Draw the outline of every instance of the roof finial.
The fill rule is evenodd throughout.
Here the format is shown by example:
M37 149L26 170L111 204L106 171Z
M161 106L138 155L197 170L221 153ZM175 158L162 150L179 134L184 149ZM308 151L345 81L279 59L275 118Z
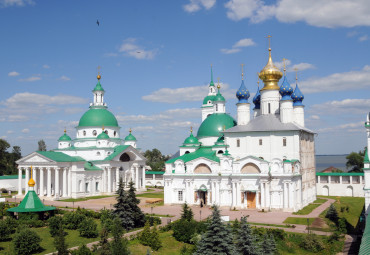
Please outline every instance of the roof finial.
M244 64L242 62L241 66L242 72L242 79L243 81L244 73L243 74L244 69L243 71Z
M130 135L132 133L132 129L130 127L129 131Z
M284 76L286 76L286 60L288 59L283 58L283 63L284 67L283 71L284 69Z
M35 186L35 182L33 178L33 173L32 166L30 166L31 174L30 178L28 183L29 187L34 187Z
M217 79L218 80L218 84L217 87L219 91L221 87L219 82L220 80L219 76Z
M101 68L101 66L98 66L97 68L98 76L97 74L97 79L100 80L101 78L100 72Z
M105 128L104 127L104 123L102 126L102 127L103 132Z
M269 43L269 51L271 51L271 39L269 39L273 36L269 35L267 36Z
M193 130L192 125L190 128L190 131L192 134Z
M66 126L64 129L64 133L66 134Z
M224 132L226 130L226 126L224 124L223 129Z
M294 70L296 73L296 84L298 79L297 77L298 69L299 68L294 68Z

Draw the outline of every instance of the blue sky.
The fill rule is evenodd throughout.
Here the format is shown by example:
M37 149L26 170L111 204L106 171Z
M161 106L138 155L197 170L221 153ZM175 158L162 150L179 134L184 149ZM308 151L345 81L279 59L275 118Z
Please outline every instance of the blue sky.
M257 73L266 65L268 54L268 43L266 36L271 35L272 57L277 66L282 67L282 58L289 59L287 76L292 86L296 83L293 68L298 67L298 83L305 97L306 126L318 133L316 140L316 153L321 154L347 153L362 149L367 141L363 123L370 108L370 2L366 0L329 0L325 1L285 0L276 1L246 0L196 0L76 1L0 0L1 43L0 60L0 72L2 92L0 96L0 136L11 144L21 146L23 156L37 149L37 140L45 139L48 149L55 148L65 126L69 135L75 137L74 128L92 100L92 90L96 83L97 67L101 65L102 85L106 91L105 99L110 109L118 118L123 138L131 127L142 149L158 148L165 153L174 153L189 133L190 125L197 129L201 120L200 108L203 97L207 94L206 86L210 80L210 65L213 64L214 78L220 77L221 91L227 99L227 111L236 118L235 93L241 84L240 64L245 63L245 82L253 97L257 87Z

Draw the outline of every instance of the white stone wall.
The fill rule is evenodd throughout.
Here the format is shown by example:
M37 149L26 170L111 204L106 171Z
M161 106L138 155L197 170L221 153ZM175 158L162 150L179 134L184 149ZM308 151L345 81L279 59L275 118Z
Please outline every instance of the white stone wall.
M7 190L16 191L18 190L18 178L14 178L16 179L0 179L0 191L3 187L4 188ZM23 178L21 183L22 189L24 189L25 185L24 179Z
M261 101L260 105L261 115L272 114L279 114L280 110L280 104L279 106L280 98L281 97L279 91L280 90L262 90L260 91L261 95ZM270 109L270 113L269 111Z
M360 197L364 197L364 191L365 181L363 176L316 176L316 195L331 196L339 196ZM332 178L337 177L339 178Z

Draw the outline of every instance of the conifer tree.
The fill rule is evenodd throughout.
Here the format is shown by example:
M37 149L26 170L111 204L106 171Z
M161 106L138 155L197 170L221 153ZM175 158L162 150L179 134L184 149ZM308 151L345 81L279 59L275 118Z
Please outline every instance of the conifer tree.
M240 222L240 226L238 230L237 231L236 243L236 247L238 251L241 255L259 255L260 251L256 240L256 237L247 221L247 217L242 217Z
M193 212L192 210L188 205L186 201L185 204L183 206L182 210L181 219L183 219L189 221L193 220Z
M224 255L235 254L235 250L232 238L231 230L221 221L220 212L217 206L213 206L213 211L209 222L207 227L207 231L203 234L201 239L198 244L196 252L193 254L200 255Z
M151 240L151 233L149 221L148 220L145 224L144 229L140 232L139 237L139 239L140 243L146 246L150 246Z
M329 208L325 217L329 219L335 223L337 224L338 222L339 216L338 218L338 213L334 205L335 204L331 204Z
M67 255L69 254L68 247L65 240L65 234L62 222L60 222L59 225L57 234L54 237L54 245L57 251L57 255Z
M276 243L274 238L273 235L269 235L266 233L263 238L262 245L262 254L267 255L274 255L277 249L276 247Z
M115 210L114 208L113 214L120 219L123 228L127 230L129 230L135 227L135 223L133 217L133 212L130 205L129 200L128 194L127 193L124 189L124 185L121 177L119 181L119 185L118 189L116 193L118 195L116 198L117 202L114 206Z
M113 240L111 244L111 254L114 255L129 255L130 253L129 249L128 248L128 240L124 237L122 237L122 235L124 231L122 225L120 224L120 220L116 218L113 222L112 230Z
M159 237L159 234L157 229L157 225L155 224L152 229L151 234L151 242L150 246L153 250L157 251L162 247L162 243Z
M138 205L140 202L140 200L136 198L134 183L131 180L129 183L128 200L128 204L131 210L134 223L135 228L136 227L140 227L144 226L145 222L145 216L141 209L140 209Z
M111 255L110 246L108 240L108 234L109 234L107 229L103 227L103 228L100 233L100 238L101 238L99 242L99 246L100 246L97 251L97 254L102 255Z

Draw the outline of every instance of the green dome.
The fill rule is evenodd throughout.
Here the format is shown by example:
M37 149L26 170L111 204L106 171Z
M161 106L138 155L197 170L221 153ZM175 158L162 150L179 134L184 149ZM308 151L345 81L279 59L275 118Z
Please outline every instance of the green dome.
M71 141L72 139L65 133L57 140L60 141Z
M186 145L199 145L199 142L197 138L193 136L192 132L189 137L185 139L184 144L183 142L184 147Z
M206 96L203 101L203 104L208 104L208 101L211 100L213 102L216 96L212 95L208 96Z
M97 136L97 139L109 139L110 138L108 134L107 134L103 131L102 133Z
M225 113L214 113L206 118L202 123L198 130L197 136L199 140L200 137L218 137L222 134L219 132L222 132L224 127L228 129L237 125L237 122L229 115Z
M225 99L219 91L218 92L216 96L215 96L213 101L225 101Z
M101 85L100 82L99 80L95 87L93 91L104 91L104 90Z
M137 140L131 133L130 131L130 134L126 136L124 140L127 141L137 141Z
M105 127L118 127L118 123L116 118L115 117L111 112L104 108L90 108L80 119L78 127L83 127L96 126L100 127L104 126Z

